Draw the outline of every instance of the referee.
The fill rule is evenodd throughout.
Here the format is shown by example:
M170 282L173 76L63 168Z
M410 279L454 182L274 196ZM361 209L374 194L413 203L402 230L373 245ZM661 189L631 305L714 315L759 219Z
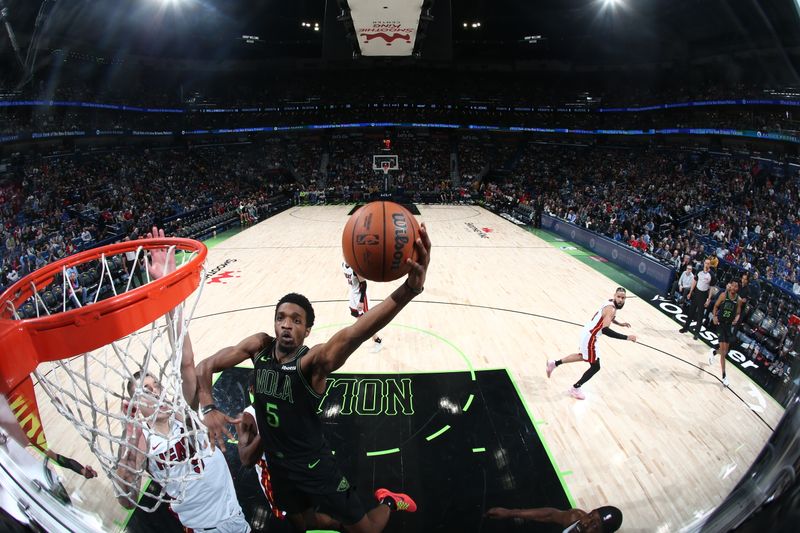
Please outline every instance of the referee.
M711 264L709 259L705 259L703 265L703 270L697 273L697 277L693 282L688 295L689 305L686 313L687 317L684 326L680 329L680 333L684 333L688 331L693 320L695 321L694 340L698 339L702 325L704 313L711 303L710 287L712 283Z

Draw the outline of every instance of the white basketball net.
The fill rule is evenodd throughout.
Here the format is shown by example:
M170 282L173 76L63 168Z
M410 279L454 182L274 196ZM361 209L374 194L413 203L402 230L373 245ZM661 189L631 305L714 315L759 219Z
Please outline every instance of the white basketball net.
M204 454L209 452L206 431L197 414L184 399L180 370L181 356L188 326L202 291L206 271L203 267L198 290L169 314L143 328L94 351L63 360L40 364L33 374L58 411L75 426L113 483L117 496L125 496L136 506L146 511L153 511L163 502L181 503L188 483L202 475ZM120 274L124 255L106 256L81 266L84 272L91 272L94 264L97 286L92 286L87 298L81 288L72 288L66 266L62 270L63 281L59 308L53 311L53 294L58 288L51 286L49 297L34 290L33 298L37 313L50 314L94 303L106 296L121 294L151 280L147 268L140 266L140 259L149 264L149 255L140 246L136 251L135 265L128 274ZM151 505L138 504L140 483L145 475L153 478L164 488ZM143 387L148 374L159 381L162 388L152 393ZM156 429L156 417L165 420L168 415L167 434L161 435ZM144 434L144 453L139 453L135 436ZM195 255L184 254L184 265ZM133 390L132 396L125 388L129 381ZM123 413L123 401L129 401L127 408ZM167 254L175 255L174 245Z

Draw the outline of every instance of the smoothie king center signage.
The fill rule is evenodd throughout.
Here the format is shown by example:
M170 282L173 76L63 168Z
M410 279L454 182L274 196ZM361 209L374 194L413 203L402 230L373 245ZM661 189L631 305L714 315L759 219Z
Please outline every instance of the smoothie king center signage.
M349 0L350 11L362 56L409 56L413 52L423 0L384 0L377 2L373 0Z

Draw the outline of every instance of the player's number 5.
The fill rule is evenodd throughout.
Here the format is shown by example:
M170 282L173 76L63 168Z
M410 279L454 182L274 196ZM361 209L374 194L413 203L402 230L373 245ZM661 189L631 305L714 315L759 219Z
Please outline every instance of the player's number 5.
M278 408L276 404L270 403L266 403L267 411L267 422L270 427L277 428L279 425Z

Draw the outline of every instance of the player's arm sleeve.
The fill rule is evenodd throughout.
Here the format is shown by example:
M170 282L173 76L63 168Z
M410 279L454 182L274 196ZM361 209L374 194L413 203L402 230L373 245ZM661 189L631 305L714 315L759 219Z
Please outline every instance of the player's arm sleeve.
M361 299L365 298L366 294L367 287L367 283L365 280L361 280L359 284L360 297Z
M606 327L602 329L603 334L611 338L613 338L623 340L627 340L628 336L617 332L608 327Z
M84 469L83 465L74 459L56 453L56 463L63 467L67 468L77 473L82 475L83 469Z

